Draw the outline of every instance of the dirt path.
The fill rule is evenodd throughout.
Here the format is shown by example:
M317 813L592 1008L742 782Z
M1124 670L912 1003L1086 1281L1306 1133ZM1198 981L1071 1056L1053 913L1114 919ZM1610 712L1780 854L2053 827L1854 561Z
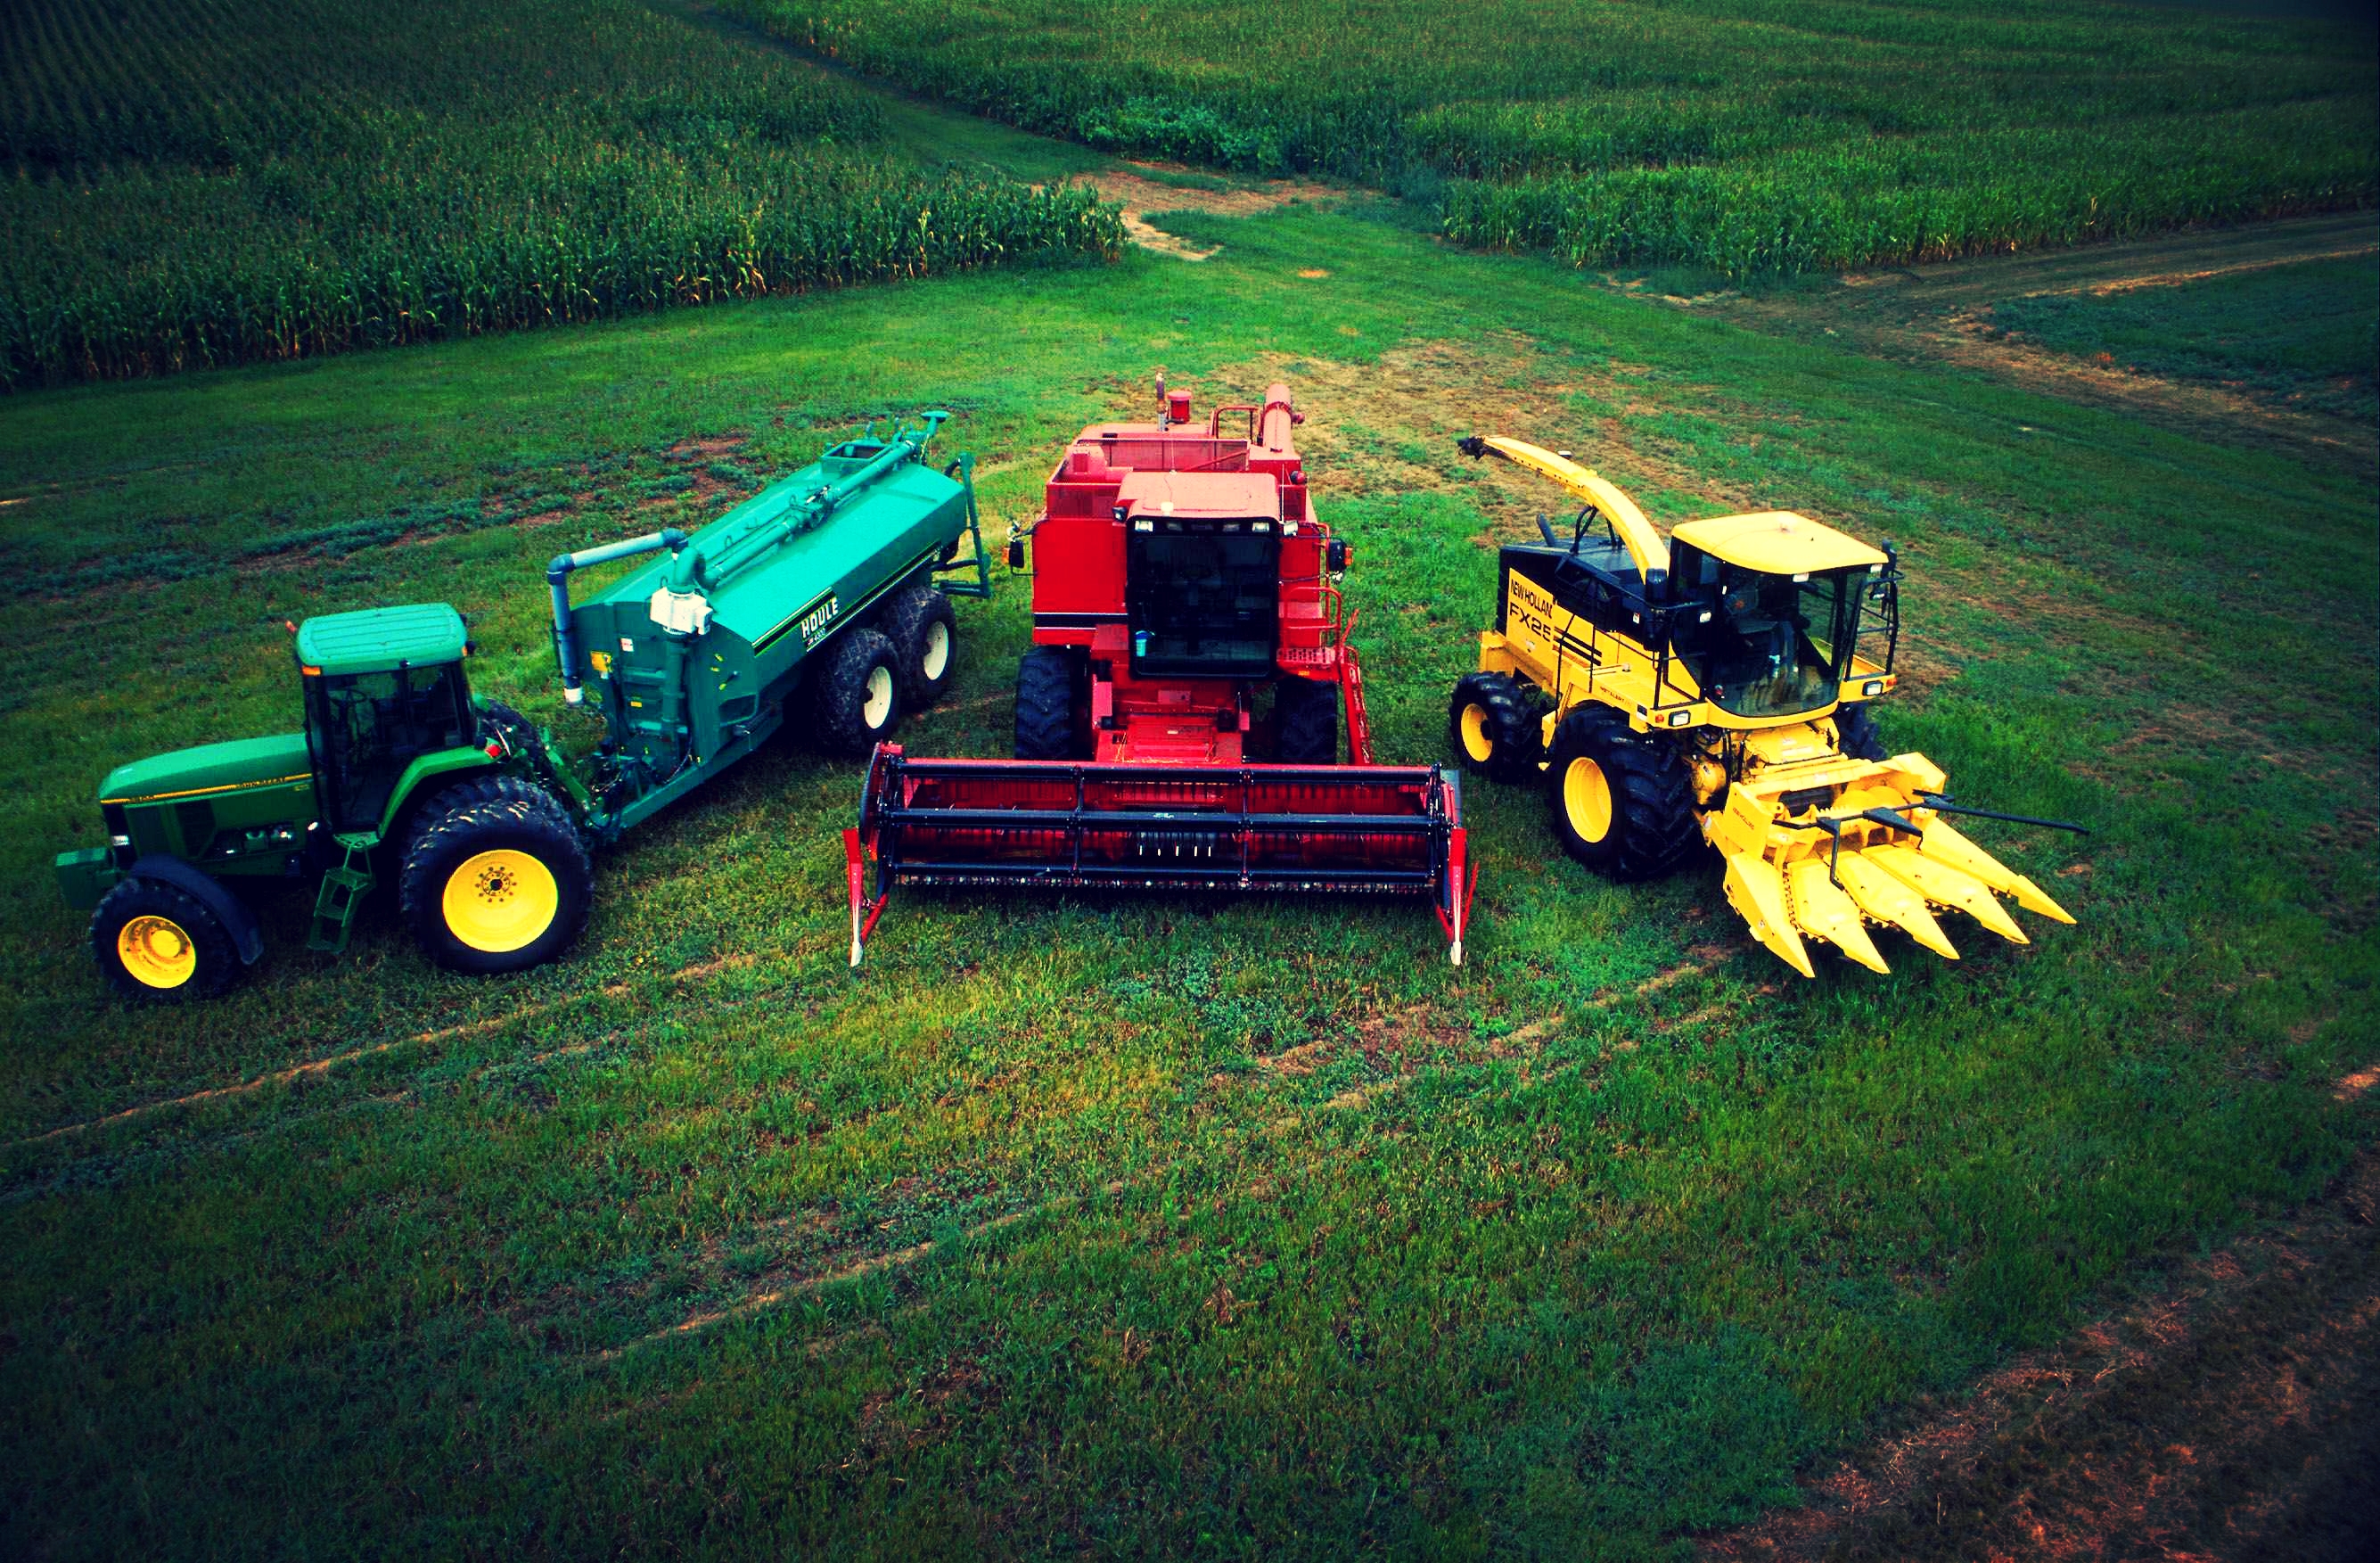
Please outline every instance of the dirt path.
M2326 1196L2277 1227L2180 1268L2169 1285L2125 1312L1990 1375L1957 1408L1864 1450L1804 1486L1808 1505L1702 1541L1703 1559L2301 1559L2307 1563L2354 1563L2380 1544L2380 1152L2365 1152Z
M2140 241L1845 275L1840 287L1755 297L1726 293L1668 300L1677 306L1719 312L1766 331L1830 338L1831 344L1895 361L1949 363L2063 399L2103 407L2193 437L2224 443L2277 446L2299 458L2380 478L2380 431L2364 421L2308 409L2287 408L2227 388L2173 382L2113 364L2098 365L1987 334L1980 313L1996 301L2049 294L2107 293L2380 250L2380 213L2360 211L2225 229L2179 233Z

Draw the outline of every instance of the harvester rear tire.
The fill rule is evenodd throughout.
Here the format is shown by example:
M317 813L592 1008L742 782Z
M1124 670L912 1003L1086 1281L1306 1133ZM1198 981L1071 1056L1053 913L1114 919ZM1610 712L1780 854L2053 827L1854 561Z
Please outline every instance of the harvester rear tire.
M954 669L957 642L954 608L949 597L935 588L916 585L894 595L881 624L898 656L903 697L912 710L929 706L946 689Z
M216 914L189 892L158 879L137 877L121 881L107 893L92 915L89 930L92 951L114 991L125 1000L144 1004L179 1003L215 997L232 985L244 969L236 939Z
M1570 857L1609 879L1629 881L1657 878L1674 870L1700 838L1688 766L1682 750L1661 740L1640 739L1614 714L1599 706L1575 710L1559 725L1548 752L1547 783L1554 829Z
M552 794L516 775L494 775L466 782L431 799L417 814L399 879L399 913L426 958L447 969L472 974L491 974L529 968L560 956L583 931L591 907L594 872L586 846L571 813Z
M1078 657L1064 647L1035 645L1019 659L1014 717L1014 753L1017 760L1064 761L1087 757L1087 749L1082 742L1077 710L1081 668Z
M1336 685L1287 677L1277 682L1274 707L1274 743L1276 762L1286 764L1324 765L1337 763L1339 745L1340 692Z
M1846 757L1873 762L1885 760L1888 754L1877 720L1866 704L1840 707L1835 714L1840 751Z
M1516 682L1511 675L1475 671L1455 685L1449 714L1449 741L1463 768L1508 784L1531 777L1543 757L1538 724L1530 718Z
M814 690L819 742L830 752L853 757L867 756L876 743L889 739L898 725L904 706L900 655L892 641L878 629L859 629L847 631L827 653Z

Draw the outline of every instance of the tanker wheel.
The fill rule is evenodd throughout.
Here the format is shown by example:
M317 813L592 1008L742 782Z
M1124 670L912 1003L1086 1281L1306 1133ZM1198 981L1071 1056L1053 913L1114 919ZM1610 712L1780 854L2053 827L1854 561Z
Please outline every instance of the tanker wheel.
M1325 765L1337 763L1340 697L1337 685L1290 678L1277 682L1274 707L1274 746L1278 763Z
M1087 757L1088 751L1078 722L1078 696L1083 672L1079 656L1065 647L1036 645L1020 657L1016 688L1014 755L1020 760L1063 761Z
M1873 762L1885 760L1888 756L1878 722L1866 704L1839 707L1835 716L1839 751L1846 757Z
M1508 674L1474 672L1457 682L1448 714L1450 739L1463 767L1505 783L1522 781L1533 774L1542 756L1537 724L1530 719L1515 680Z
M588 920L592 899L593 870L583 840L569 812L551 794L516 776L497 775L467 782L432 799L417 816L398 883L400 914L426 957L450 970L480 975L525 969L558 957L579 934Z
M231 986L244 969L235 939L213 911L188 892L161 880L136 877L120 882L107 893L92 915L89 930L92 950L112 988L122 997L139 1003L177 1003L215 996Z
M895 595L883 617L882 627L897 655L903 697L910 708L920 709L931 703L946 688L954 666L956 644L954 607L947 595L930 586L913 586Z
M1546 773L1553 826L1568 855L1596 872L1614 880L1654 879L1673 870L1700 838L1686 762L1679 748L1637 738L1619 716L1599 706L1575 710L1556 728Z
M892 641L879 630L861 629L847 631L827 653L815 687L816 727L820 745L831 752L852 756L866 756L876 743L891 738L903 711L901 659Z

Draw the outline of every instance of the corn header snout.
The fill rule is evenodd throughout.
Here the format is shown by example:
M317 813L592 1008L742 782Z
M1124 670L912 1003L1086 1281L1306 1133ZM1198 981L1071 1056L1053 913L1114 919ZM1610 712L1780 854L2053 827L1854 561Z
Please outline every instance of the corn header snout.
M1951 825L1954 815L2080 831L2080 826L1970 807L1949 797L1945 775L1920 753L1887 754L1870 705L1895 687L1900 574L1896 556L1791 512L1767 512L1683 523L1666 540L1621 490L1564 455L1514 439L1470 437L1459 447L1473 458L1494 456L1554 481L1582 504L1565 537L1541 514L1539 542L1501 547L1496 624L1481 634L1478 669L1457 684L1450 710L1450 734L1466 765L1502 780L1543 782L1556 831L1571 857L1616 879L1650 878L1675 869L1699 842L1720 853L1726 896L1761 943L1804 975L1815 975L1809 944L1815 940L1874 970L1887 970L1870 928L1893 926L1949 959L1958 955L1937 913L1954 910L2015 943L2028 938L1998 898L2059 922L2074 921L2049 895Z

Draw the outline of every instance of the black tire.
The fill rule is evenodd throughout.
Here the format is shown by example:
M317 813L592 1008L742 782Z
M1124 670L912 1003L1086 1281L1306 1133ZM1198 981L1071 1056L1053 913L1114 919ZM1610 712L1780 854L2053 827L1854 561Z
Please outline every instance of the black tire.
M867 755L876 743L890 738L904 713L899 656L891 639L876 629L856 629L845 632L827 652L813 690L819 742L830 752L854 757Z
M1538 723L1532 720L1523 702L1519 686L1510 675L1476 671L1457 682L1450 703L1449 741L1462 767L1508 784L1531 777L1543 757Z
M1077 656L1067 648L1036 645L1019 658L1014 720L1014 754L1019 760L1062 761L1087 757L1087 746L1082 743L1076 706L1081 668Z
M1598 706L1575 710L1558 726L1549 751L1546 781L1554 828L1568 855L1604 876L1623 881L1657 878L1674 870L1701 837L1691 788L1691 774L1681 749L1663 741L1641 739L1612 712Z
M894 648L904 700L913 711L929 705L946 689L954 669L957 642L954 608L948 596L930 586L912 586L895 594L884 615L881 627Z
M521 713L505 703L491 700L480 702L482 730L502 734L516 751L527 752L538 743L538 728Z
M1839 750L1844 756L1867 761L1880 761L1888 757L1878 723L1868 705L1858 704L1840 707L1836 714Z
M593 865L569 811L550 793L515 775L498 775L471 780L438 795L418 812L399 879L399 914L426 957L449 970L480 975L527 969L558 957L584 930L593 898Z
M1286 764L1328 765L1337 763L1341 693L1337 686L1288 677L1277 682L1274 707L1274 743L1276 762Z
M232 986L244 970L236 940L215 913L191 893L158 879L130 878L116 884L100 902L90 922L91 949L113 991L128 1001L145 1004L182 1003L214 997Z

